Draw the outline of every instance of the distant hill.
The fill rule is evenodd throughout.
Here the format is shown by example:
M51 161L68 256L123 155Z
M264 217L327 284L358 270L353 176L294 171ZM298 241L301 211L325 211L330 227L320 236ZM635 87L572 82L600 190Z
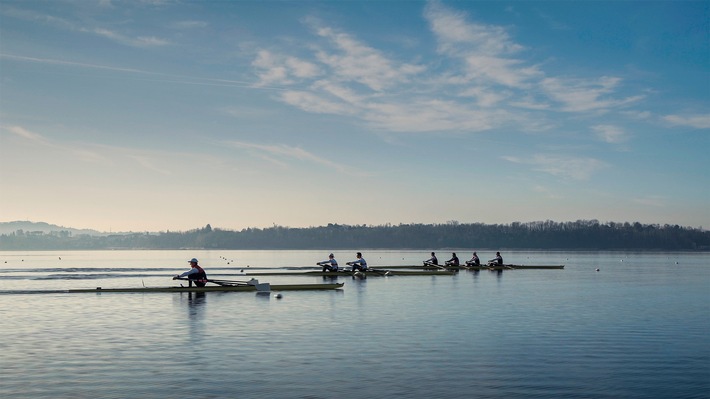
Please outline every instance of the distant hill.
M59 232L66 231L70 232L72 236L81 235L102 236L107 234L95 230L70 228L51 224L44 222L18 221L14 221L10 222L0 222L0 235L5 234L11 234L21 230L25 233L34 232L38 232L40 231L46 234L53 232Z

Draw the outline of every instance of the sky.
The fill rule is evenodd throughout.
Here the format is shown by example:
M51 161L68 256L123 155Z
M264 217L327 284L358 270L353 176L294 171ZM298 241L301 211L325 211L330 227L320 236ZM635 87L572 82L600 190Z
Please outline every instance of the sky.
M249 227L432 223L496 223L592 220L710 228L710 1L571 1L152 1L0 0L0 221L24 220L105 231L185 231L206 226L237 230Z

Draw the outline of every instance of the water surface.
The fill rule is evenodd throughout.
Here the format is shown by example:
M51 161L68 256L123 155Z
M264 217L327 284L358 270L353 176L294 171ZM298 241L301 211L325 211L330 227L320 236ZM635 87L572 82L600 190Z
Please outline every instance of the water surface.
M327 257L328 251L119 251L9 252L0 252L0 354L0 395L4 398L182 398L335 398L537 398L707 398L710 391L710 255L692 253L504 252L505 262L529 264L566 264L565 270L462 271L455 276L371 277L364 281L339 277L345 289L333 292L283 292L283 299L251 293L168 294L13 294L20 290L173 285L169 277L188 268L187 259L197 256L212 278L236 278L245 271L281 268L306 268ZM371 266L416 264L429 256L421 251L362 251ZM271 283L324 282L323 277L268 277ZM354 259L354 251L335 252L340 263ZM470 253L459 251L459 258L468 259Z

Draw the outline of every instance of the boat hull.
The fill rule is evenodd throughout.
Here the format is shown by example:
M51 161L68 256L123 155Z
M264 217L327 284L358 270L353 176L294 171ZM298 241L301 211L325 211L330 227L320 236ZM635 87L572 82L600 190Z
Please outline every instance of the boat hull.
M467 270L486 269L499 267L505 269L564 269L564 265L524 265L508 264L500 266L495 265L493 266L489 266L485 264L478 266L469 266L465 265L455 266L449 266L441 265L437 266L429 265L408 265L384 266L385 269L396 269L394 270L402 269L425 270Z
M564 269L564 265L518 265L510 264L508 265L490 265L472 266L464 266L462 267L468 270L527 270L532 269L545 270Z
M359 273L368 276L423 276L446 275L455 275L457 271L451 270L370 270L372 271L360 272L345 271L329 272L316 271L296 272L266 272L246 273L246 276L320 276L335 277L340 276L351 277L355 273Z
M260 292L255 285L234 285L232 286L180 287L143 287L121 288L105 288L99 287L91 289L48 290L28 291L18 291L17 293L27 294L38 293L194 293L217 292ZM270 291L295 291L318 290L337 290L343 287L345 283L325 283L321 284L270 284Z

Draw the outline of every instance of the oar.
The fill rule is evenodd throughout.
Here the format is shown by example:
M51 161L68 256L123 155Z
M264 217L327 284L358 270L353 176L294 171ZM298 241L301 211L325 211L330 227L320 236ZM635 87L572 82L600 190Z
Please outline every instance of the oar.
M479 270L484 267L485 267L484 265L480 265L470 264L467 263L461 266L468 270Z
M270 283L258 283L258 281L253 279L249 281L221 280L222 279L207 279L204 281L223 286L248 286L250 285L255 287L257 293L270 293ZM176 278L182 280L188 280L190 279L184 278Z
M443 266L435 264L428 262L425 261L424 264L424 266L426 266L434 267L445 270L447 269Z
M218 279L207 279L207 282L213 283L221 286L234 285L248 285L249 281L224 280Z
M424 267L429 266L438 268L439 270L443 270L448 271L448 268L445 266L440 265L436 265L430 262L424 262Z
M216 284L221 286L236 285L247 285L250 283L247 281L223 280L217 279L206 279L202 281L204 281ZM190 281L190 279L182 277L178 278L175 279L180 280Z

